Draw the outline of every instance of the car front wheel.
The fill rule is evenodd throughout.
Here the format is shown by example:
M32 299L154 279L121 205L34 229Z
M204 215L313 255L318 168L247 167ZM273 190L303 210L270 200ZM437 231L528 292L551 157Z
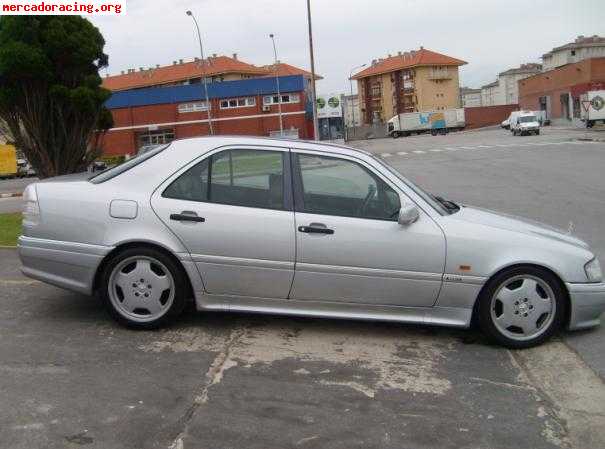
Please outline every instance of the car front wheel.
M186 287L187 283L182 270L172 259L160 251L150 248L141 247L128 249L115 255L107 262L102 273L100 296L110 314L121 324L131 328L142 329L151 329L159 327L163 324L181 313L185 305Z
M519 349L535 346L547 340L562 326L565 315L566 303L565 293L559 281L551 272L535 267L519 267L500 273L489 281L481 295L478 312L480 325L484 332L496 342L508 348Z

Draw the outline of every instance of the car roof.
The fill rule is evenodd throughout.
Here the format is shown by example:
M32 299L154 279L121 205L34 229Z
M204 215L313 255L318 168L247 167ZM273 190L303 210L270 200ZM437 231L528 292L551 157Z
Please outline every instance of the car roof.
M320 150L325 152L343 155L356 156L363 155L373 157L371 153L363 150L342 145L330 142L268 137L256 136L226 135L218 136L206 136L177 139L173 142L179 142L197 144L209 148L216 148L227 145L245 145L276 146L287 147L295 149L301 149Z

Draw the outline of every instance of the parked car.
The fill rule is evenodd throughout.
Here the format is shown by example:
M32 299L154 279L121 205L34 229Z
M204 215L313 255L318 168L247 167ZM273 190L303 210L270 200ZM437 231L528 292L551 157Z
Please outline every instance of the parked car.
M501 127L508 130L509 128L510 130L510 123L509 119L507 119L501 122Z
M33 177L37 176L37 172L36 171L30 163L25 159L18 159L17 162L17 176L20 177Z
M539 135L540 133L540 124L536 115L532 112L523 112L518 114L511 118L510 125L510 129L514 136L521 135L528 135L532 134Z
M373 154L343 146L281 139L219 136L179 140L152 150L97 175L83 174L48 179L26 187L23 234L19 239L19 253L26 276L85 294L98 294L113 317L126 326L145 329L157 327L179 316L188 298L194 297L197 309L420 323L468 328L474 318L492 339L507 347L522 348L542 343L562 327L580 329L596 326L605 307L605 285L598 260L585 242L562 231L525 220L457 203L426 192Z

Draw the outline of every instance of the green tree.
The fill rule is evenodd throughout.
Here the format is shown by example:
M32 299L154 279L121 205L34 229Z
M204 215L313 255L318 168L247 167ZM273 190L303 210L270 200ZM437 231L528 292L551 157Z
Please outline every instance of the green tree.
M108 57L103 51L105 42L99 30L87 20L79 16L0 16L0 119L8 129L18 149L22 151L41 177L53 176L81 171L100 154L100 147L105 131L113 125L111 114L103 105L110 95L109 91L101 87L100 68L107 66Z

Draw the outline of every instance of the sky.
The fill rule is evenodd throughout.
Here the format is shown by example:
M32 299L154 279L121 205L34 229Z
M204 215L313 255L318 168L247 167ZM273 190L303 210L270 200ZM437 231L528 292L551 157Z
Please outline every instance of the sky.
M526 62L540 62L541 55L555 47L572 41L578 36L605 35L605 0L311 0L316 72L325 78L316 84L320 94L349 92L349 71L354 67L397 52L425 48L467 61L460 69L460 86L478 87L495 80L498 73ZM170 65L173 60L183 59L189 61L200 54L193 21L184 12L190 8L196 16L201 30L205 54L231 55L236 52L241 60L256 65L273 64L273 50L269 34L275 34L278 56L281 61L306 69L310 68L306 6L306 0L125 0L127 13L121 16L94 16L90 19L102 32L106 41L105 51L109 56L109 68L101 73L119 74L122 69Z

